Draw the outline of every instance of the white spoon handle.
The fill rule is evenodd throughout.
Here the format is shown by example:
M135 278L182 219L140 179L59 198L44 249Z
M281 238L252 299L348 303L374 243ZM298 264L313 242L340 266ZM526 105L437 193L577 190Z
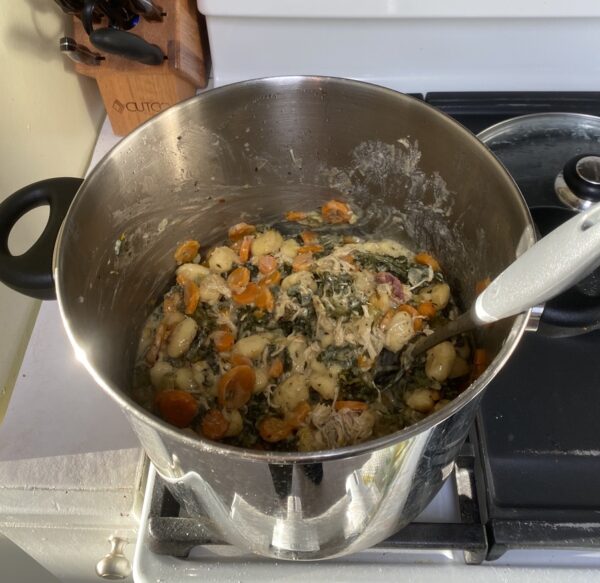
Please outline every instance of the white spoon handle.
M532 307L556 296L582 279L600 264L600 202L561 225L539 241L523 254L499 275L493 281L478 297L473 307L473 317L483 323L492 322L521 313Z

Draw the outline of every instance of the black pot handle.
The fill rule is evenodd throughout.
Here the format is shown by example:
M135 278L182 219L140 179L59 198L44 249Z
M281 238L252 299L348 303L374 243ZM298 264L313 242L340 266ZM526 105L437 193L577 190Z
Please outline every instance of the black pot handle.
M39 299L55 299L56 295L52 273L53 254L57 237L63 221L83 179L70 177L43 180L24 187L0 203L0 281L20 293ZM29 211L48 203L50 210L48 221L40 237L28 251L16 257L9 252L8 241L10 232L19 219Z

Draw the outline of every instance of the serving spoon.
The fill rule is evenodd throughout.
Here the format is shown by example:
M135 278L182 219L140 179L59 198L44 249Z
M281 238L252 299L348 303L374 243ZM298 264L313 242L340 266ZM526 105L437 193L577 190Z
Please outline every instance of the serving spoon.
M480 326L501 320L521 313L558 295L585 277L600 265L600 202L567 221L537 242L495 278L477 298L469 310L431 334L416 341L411 352L412 356L418 355L451 337L468 331Z

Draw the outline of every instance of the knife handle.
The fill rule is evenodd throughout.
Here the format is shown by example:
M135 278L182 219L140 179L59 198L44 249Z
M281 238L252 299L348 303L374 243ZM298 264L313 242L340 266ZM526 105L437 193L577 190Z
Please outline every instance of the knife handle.
M97 53L92 51L83 45L79 44L71 37L62 37L60 40L59 45L61 52L75 62L90 66L99 66L104 57Z
M165 57L161 49L156 45L150 43L135 34L111 28L101 28L93 31L89 36L90 40L95 47L101 51L121 56L125 58L143 63L149 65L159 65L163 63Z

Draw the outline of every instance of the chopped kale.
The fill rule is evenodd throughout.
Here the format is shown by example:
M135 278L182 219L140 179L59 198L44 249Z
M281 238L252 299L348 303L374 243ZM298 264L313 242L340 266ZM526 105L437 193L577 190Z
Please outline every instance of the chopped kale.
M376 272L388 272L403 281L407 281L407 277L409 266L408 257L402 256L394 258L390 256L372 253L359 252L355 254L355 260L362 268Z
M345 369L357 367L357 360L359 349L358 347L350 345L340 346L329 346L322 351L318 356L318 360L324 364L338 364Z
M312 304L312 293L303 293L299 285L295 285L288 288L287 293L289 297L293 299L302 307L306 307Z
M242 338L256 333L263 332L268 328L270 321L270 316L266 312L257 309L253 306L243 306L239 308L237 321L238 331L238 338Z

